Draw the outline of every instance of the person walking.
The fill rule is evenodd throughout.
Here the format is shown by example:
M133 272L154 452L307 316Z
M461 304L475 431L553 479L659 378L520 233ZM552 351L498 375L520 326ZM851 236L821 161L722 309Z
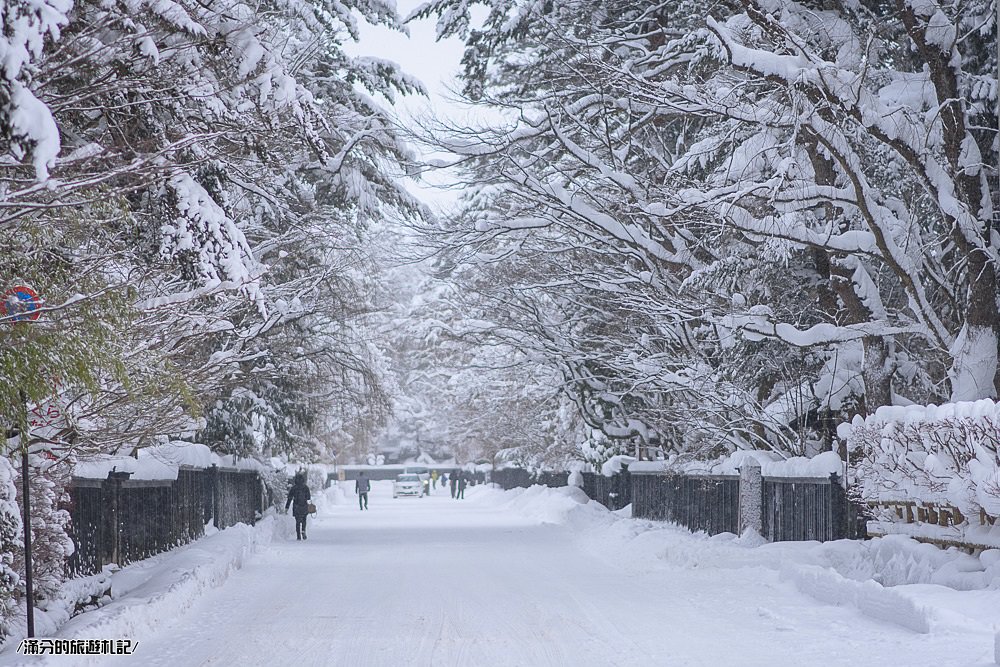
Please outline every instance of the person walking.
M454 472L450 476L450 488L451 496L454 500L457 496L457 481L458 473Z
M368 510L368 494L370 490L370 481L365 477L364 472L359 472L358 478L356 481L356 492L359 497L359 510Z
M436 470L432 470L430 474L431 476L431 485L433 489L436 489L438 477L438 473Z
M306 532L306 521L309 509L309 501L311 497L310 491L306 483L306 478L304 473L300 472L295 475L293 483L288 493L285 509L286 513L291 505L292 511L295 521L297 540L303 540L307 539Z
M458 487L458 499L464 499L464 494L468 481L467 474L462 472L459 476L457 487Z

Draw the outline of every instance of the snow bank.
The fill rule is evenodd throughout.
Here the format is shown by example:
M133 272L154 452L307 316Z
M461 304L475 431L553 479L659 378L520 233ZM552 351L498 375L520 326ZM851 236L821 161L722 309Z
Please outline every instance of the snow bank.
M899 593L884 587L872 580L858 581L845 578L832 569L813 566L796 565L787 568L782 572L783 578L791 581L801 591L820 601L839 606L850 605L870 617L905 627L919 633L928 633L931 629L931 611Z
M343 487L339 484L335 484L319 493L314 495L312 500L317 509L317 513L322 515L330 513L333 506L352 504L356 502L354 498L348 496Z
M207 589L217 587L224 583L232 572L243 567L250 555L270 543L276 532L280 532L278 517L270 513L253 527L243 524L238 524L173 550L138 562L114 572L69 582L68 589L89 588L96 592L111 584L112 600L102 607L76 616L56 630L55 623L65 619L50 617L42 621L49 624L38 628L39 636L70 638L129 638L140 640L154 633L165 619L174 618L184 613ZM10 641L3 654L8 655L16 648L17 641ZM37 658L32 658L30 664L39 664Z
M1000 627L1000 550L987 550L977 557L952 548L945 550L898 535L866 541L796 542L770 543L754 533L738 536L728 533L712 536L692 532L673 524L630 518L629 511L611 512L574 487L556 488L536 487L506 491L485 488L471 496L478 502L493 504L539 521L568 526L585 546L622 567L640 572L664 568L699 569L747 569L747 576L758 579L766 574L823 603L854 607L862 614L924 634L954 622L983 628ZM967 605L963 593L976 590L978 605Z
M580 523L584 525L589 521L601 521L600 517L608 514L606 508L590 499L579 487L571 486L555 488L537 485L524 489L517 489L510 491L502 491L480 485L472 488L478 490L469 497L479 502L492 503L542 523L569 524Z

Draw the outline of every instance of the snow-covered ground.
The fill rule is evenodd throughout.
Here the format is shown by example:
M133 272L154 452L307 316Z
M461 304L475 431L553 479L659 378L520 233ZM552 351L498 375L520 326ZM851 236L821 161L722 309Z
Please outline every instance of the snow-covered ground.
M1000 622L1000 595L991 556L982 560L929 551L903 538L857 543L763 545L730 536L708 538L657 523L632 520L586 501L579 489L500 491L474 486L465 501L454 501L440 490L429 498L392 500L389 483L376 483L367 513L335 490L320 501L320 517L311 523L308 542L296 542L283 515L256 528L224 531L159 559L155 567L138 564L133 588L119 590L112 605L74 618L61 635L104 638L123 631L140 642L135 655L102 662L150 665L741 665L994 665L994 626ZM884 588L870 578L891 578L883 583L923 582ZM197 556L216 552L215 566ZM197 577L183 575L191 567L202 568ZM960 592L941 583L978 589ZM52 664L74 664L62 657Z

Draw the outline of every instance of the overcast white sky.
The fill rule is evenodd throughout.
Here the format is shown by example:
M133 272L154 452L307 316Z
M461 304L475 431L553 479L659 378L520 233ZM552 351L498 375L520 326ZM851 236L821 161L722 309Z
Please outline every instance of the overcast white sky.
M450 100L449 89L459 88L456 77L464 49L462 40L454 38L437 41L435 19L410 22L409 26L410 36L382 27L372 27L360 19L360 43L345 45L345 50L352 55L369 55L397 62L404 72L422 81L428 92L429 98L408 97L400 99L394 108L403 120L429 113L441 117L459 118L464 116L461 107ZM432 187L415 185L410 190L432 205L445 206L455 201L456 193ZM423 0L397 0L398 15L404 18L425 1ZM448 183L448 177L443 174L430 174L425 178L432 183Z

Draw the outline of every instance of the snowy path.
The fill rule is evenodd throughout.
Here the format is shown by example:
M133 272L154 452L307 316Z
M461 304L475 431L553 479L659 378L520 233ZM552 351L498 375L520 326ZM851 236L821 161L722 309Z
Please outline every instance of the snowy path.
M373 495L370 512L359 512L353 504L334 507L332 513L312 523L308 542L278 539L218 589L207 592L181 619L166 619L157 637L138 638L142 665L753 665L987 665L992 657L984 648L947 633L922 635L862 616L856 610L820 604L777 579L775 572L763 569L682 569L630 574L580 546L569 527L538 523L477 499L475 488L464 503L445 496L392 500L381 485Z

